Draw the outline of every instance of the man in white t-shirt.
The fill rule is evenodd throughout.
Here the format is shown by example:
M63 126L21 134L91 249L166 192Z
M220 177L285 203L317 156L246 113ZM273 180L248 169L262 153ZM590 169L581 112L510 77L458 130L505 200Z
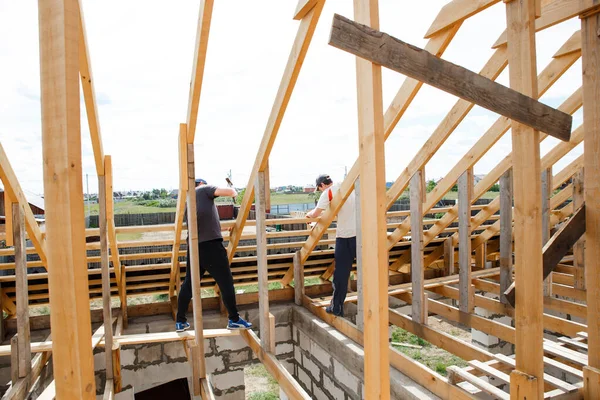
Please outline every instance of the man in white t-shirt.
M333 276L333 287L334 291L331 303L326 309L327 312L338 316L343 316L343 307L347 292L348 286L348 281L353 263L356 257L356 225L355 194L353 191L347 199L339 211L337 217L336 243L335 250L335 268ZM308 212L306 216L309 218L315 218L320 216L323 211L329 207L330 203L334 196L339 190L341 184L334 184L329 175L320 175L316 181L316 188L322 192L315 209Z

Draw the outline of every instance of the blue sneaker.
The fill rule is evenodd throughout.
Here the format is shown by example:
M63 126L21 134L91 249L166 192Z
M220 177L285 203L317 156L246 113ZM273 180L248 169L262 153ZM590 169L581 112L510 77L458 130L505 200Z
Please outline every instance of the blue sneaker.
M190 328L190 324L187 322L176 322L175 328L176 332L183 332L189 329Z
M250 329L252 326L252 324L244 320L243 318L239 317L239 320L236 322L234 322L230 319L228 322L227 329L233 330L246 329Z

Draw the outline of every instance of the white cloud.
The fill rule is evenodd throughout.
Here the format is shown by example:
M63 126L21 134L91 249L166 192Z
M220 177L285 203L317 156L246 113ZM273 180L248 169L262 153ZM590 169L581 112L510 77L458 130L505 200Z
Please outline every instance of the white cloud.
M83 0L105 154L113 155L115 190L158 187L175 188L178 184L178 159L177 140L179 123L185 122L199 2L129 1L100 1ZM236 186L246 185L299 24L291 18L296 1L267 0L248 2L221 1L215 3L196 136L197 175L220 184L231 168ZM328 0L270 157L271 185L310 183L319 173L327 172L340 181L346 167L351 168L358 155L355 62L353 56L327 45L333 12L353 18L352 2L345 0ZM0 0L0 36L11 40L0 40L0 139L23 186L36 192L42 192L42 177L37 2ZM422 145L457 99L432 87L424 87L386 143L386 180L394 180ZM504 5L500 3L465 22L443 57L478 72L493 52L490 47L505 27ZM409 43L423 47L428 42L422 37L445 0L418 2L381 0L381 29ZM442 177L496 119L496 115L476 108L427 165L427 177ZM538 34L538 66L540 70L549 62L551 56L579 25L574 19ZM576 64L542 99L550 104L560 104L581 82L580 65ZM96 190L95 168L84 106L82 102L82 148L84 173L89 175L90 192ZM508 133L476 167L476 173L485 173L511 149ZM384 69L384 106L388 105L405 79L402 75ZM507 84L505 73L499 80Z

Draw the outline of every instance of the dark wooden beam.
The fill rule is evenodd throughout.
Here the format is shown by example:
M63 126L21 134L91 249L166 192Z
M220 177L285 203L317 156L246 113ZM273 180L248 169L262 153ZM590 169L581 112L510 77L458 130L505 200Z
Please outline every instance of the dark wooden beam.
M583 204L575 213L552 237L546 244L543 249L543 279L549 276L562 259L585 232L586 228L585 213L585 204ZM509 303L514 307L515 305L515 285L514 281L509 288L504 293Z
M493 81L467 69L439 58L420 48L408 44L387 34L370 28L335 13L329 44L340 49L378 64L430 85L509 118L564 141L569 141L571 133L572 117L523 94Z

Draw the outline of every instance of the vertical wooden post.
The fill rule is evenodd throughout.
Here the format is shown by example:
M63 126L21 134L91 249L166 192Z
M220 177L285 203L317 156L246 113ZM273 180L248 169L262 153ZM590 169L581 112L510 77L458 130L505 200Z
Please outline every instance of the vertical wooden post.
M583 115L585 136L584 145L584 166L585 170L584 185L586 212L586 227L585 282L587 290L588 358L588 367L584 368L585 383L584 388L584 396L591 399L600 393L600 248L600 101L600 38L598 34L600 27L600 14L595 13L582 18L582 56L583 78Z
M276 333L275 326L275 318L273 314L269 313L268 318L269 340L270 340L267 347L267 351L274 355L276 355L276 342L275 331Z
M454 257L454 248L453 237L449 235L444 241L444 274L447 276L455 274Z
M264 179L265 201L265 211L267 214L270 213L271 207L271 202L270 181L270 173L269 160L267 160L266 169L265 167L264 175Z
M107 217L106 208L106 195L105 176L101 175L98 178L99 223L101 267L102 283L103 313L105 336L105 341L106 375L106 379L113 379L113 358L112 347L113 341L112 318L109 263L108 246Z
M458 204L459 234L459 287L460 291L459 300L459 309L466 313L472 313L474 309L474 293L472 285L471 256L471 205L473 189L473 170L469 167L460 177L458 181Z
M573 248L574 259L573 263L574 267L574 288L586 290L584 270L585 235L577 241ZM573 210L577 210L584 202L584 170L583 168L573 176Z
M47 209L53 211L46 214L47 263L51 311L52 341L52 353L56 386L56 399L96 399L96 393L91 340L88 279L85 244L84 209L82 178L79 79L79 5L77 0L47 0L38 3L40 42L40 57L42 140L44 167L44 196Z
M262 348L269 349L272 340L269 325L269 304L268 281L267 244L265 219L266 217L265 204L266 206L265 176L264 172L259 171L255 183L255 206L257 263L258 277L258 292L259 312L260 334Z
M424 298L424 278L423 255L423 186L423 170L418 170L412 177L410 183L410 211L411 233L411 271L412 293L412 320L423 325L427 320L427 315L425 311L426 301Z
M294 271L294 280L295 300L295 304L302 306L305 293L304 280L304 270L303 266L301 262L301 254L299 249L294 255L293 259Z
M542 171L541 180L542 211L542 243L545 244L550 238L550 220L551 214L550 199L552 195L552 166ZM552 296L552 273L546 278L544 279L543 288L544 296Z
M357 57L357 97L359 129L359 143L361 190L361 216L363 265L369 265L370 274L363 274L363 295L365 299L364 318L364 349L365 353L364 364L365 388L364 397L370 399L390 399L388 339L388 254L386 246L387 234L385 201L385 163L381 66ZM378 0L354 0L355 20L374 29L379 29Z
M120 358L120 344L117 342L113 342L112 351L112 365L113 367L112 372L114 388L115 393L118 393L122 391L121 363Z
M511 397L533 399L542 397L544 392L543 383L543 282L541 278L543 272L542 249L541 193L540 132L512 120L512 146L515 229L515 263L516 307L515 312L516 344L516 370L511 373ZM513 0L506 3L509 71L510 87L532 98L538 98L537 84L535 32L535 0Z
M18 333L12 337L10 341L11 349L11 381L13 386L16 385L19 378L19 346Z
M26 232L23 207L17 203L12 203L12 217L13 239L15 254L16 305L17 309L17 332L19 336L18 346L19 350L19 363L18 367L19 373L19 377L24 377L28 375L31 370L30 328L29 318L28 295L27 267L26 244L25 236ZM10 236L10 232L7 232L7 236Z
M13 206L14 202L9 195L7 189L4 192L4 201L5 223L5 233L6 231L5 243L7 247L14 246L13 239L12 235L9 233L13 231L12 223L13 225L13 218L12 214Z
M475 265L477 269L484 269L486 265L487 251L487 242L485 242L478 246L475 250Z
M195 335L195 346L191 353L193 358L192 363L198 367L194 369L194 384L194 388L199 387L199 380L206 377L205 366L203 329L201 296L198 239L195 180L195 165L194 144L187 144L187 151L188 173L187 210L188 236L190 249L189 253L190 259L190 271L186 272L191 273L192 283L193 316Z
M356 227L356 245L357 283L357 296L358 298L357 305L356 327L362 332L364 332L364 307L363 284L362 255L362 244L361 217L362 219L360 196L360 177L358 177L354 184L355 190L355 205Z
M500 256L499 260L500 274L500 301L504 304L509 304L508 300L503 293L509 288L512 283L513 255L513 229L512 204L513 200L512 191L512 169L508 169L500 178Z

